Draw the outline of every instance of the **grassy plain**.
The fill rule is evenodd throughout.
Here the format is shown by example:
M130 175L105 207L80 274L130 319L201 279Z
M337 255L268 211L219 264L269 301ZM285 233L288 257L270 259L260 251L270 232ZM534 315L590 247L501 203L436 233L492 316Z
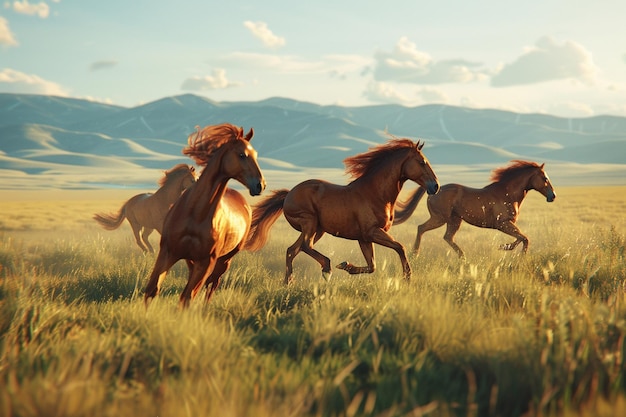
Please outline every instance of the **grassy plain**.
M268 245L260 252L239 254L209 305L198 297L187 312L178 310L177 299L186 279L185 265L178 263L165 281L163 294L145 311L141 294L155 257L142 254L132 240L128 224L113 232L102 231L90 218L95 211L115 211L130 195L82 194L15 194L1 200L0 224L0 415L9 416L245 416L517 416L521 415L600 416L626 415L626 258L626 187L558 188L558 199L550 205L534 191L525 200L518 225L531 239L528 255L496 249L511 238L497 232L463 225L456 239L467 255L466 262L459 261L442 239L443 227L424 235L420 257L411 257L413 280L404 283L396 253L376 247L377 272L367 276L350 276L337 269L329 283L322 281L318 265L302 254L295 261L296 284L287 288L282 285L285 249L298 236L281 218L275 226ZM315 247L337 262L363 263L357 243L326 236ZM392 229L392 234L410 249L418 225L428 217L423 202L409 222Z

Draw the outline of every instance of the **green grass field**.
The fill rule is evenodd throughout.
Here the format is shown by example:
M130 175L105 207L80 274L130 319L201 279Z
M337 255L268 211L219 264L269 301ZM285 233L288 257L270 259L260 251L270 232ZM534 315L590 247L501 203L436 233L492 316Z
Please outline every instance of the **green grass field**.
M424 235L420 257L410 257L414 278L408 283L403 280L399 260L393 251L376 246L377 271L373 275L351 276L337 269L328 283L322 280L319 265L301 253L294 263L295 285L283 287L285 250L298 236L281 217L266 247L259 252L239 254L210 303L206 304L202 292L187 311L177 309L178 296L186 282L186 268L181 261L168 275L161 295L145 310L142 293L155 256L142 254L132 239L128 224L113 232L103 231L90 218L95 211L116 211L124 200L89 200L3 201L0 225L0 416L397 416L609 416L626 415L626 259L626 187L557 188L558 199L549 205L538 193L530 193L521 209L519 225L531 240L529 253L499 251L498 246L511 240L502 233L463 225L456 239L468 257L462 263L442 239L444 227ZM357 243L326 236L315 246L336 264L342 261L364 264ZM410 220L390 232L410 250L418 224L427 219L424 201ZM157 247L158 234L151 238Z

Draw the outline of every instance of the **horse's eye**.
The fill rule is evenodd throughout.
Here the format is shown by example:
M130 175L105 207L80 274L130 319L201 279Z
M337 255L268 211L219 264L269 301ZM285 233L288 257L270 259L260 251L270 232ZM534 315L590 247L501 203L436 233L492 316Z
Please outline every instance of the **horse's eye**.
M239 158L241 159L245 159L246 158L246 154L242 152L242 153L239 154Z

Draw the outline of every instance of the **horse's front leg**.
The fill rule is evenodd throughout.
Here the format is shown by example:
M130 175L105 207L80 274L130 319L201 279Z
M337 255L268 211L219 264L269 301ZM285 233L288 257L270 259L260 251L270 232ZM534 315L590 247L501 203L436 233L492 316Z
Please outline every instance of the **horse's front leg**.
M509 221L498 226L499 230L508 235L515 237L517 239L513 242L501 245L499 249L506 250L514 250L521 242L523 245L523 252L525 253L528 251L529 241L528 239L513 222Z
M374 248L372 242L359 241L360 248L367 263L367 266L356 266L346 261L343 262L336 266L336 268L344 270L350 274L355 274L372 273L375 271Z
M207 289L206 300L207 304L209 302L214 292L219 285L222 276L228 269L230 265L231 261L235 254L239 252L240 248L238 247L232 251L228 254L218 258L211 274L206 280L205 285Z
M191 300L195 297L202 286L215 267L216 259L215 255L212 255L207 258L199 261L188 262L188 266L191 265L188 282L180 296L179 305L183 309L188 307Z
M411 268L409 264L404 246L398 242L390 235L385 231L381 229L375 228L369 233L372 242L392 249L397 253L400 258L401 263L403 268L403 272L405 280L409 281L411 277Z
M172 267L177 260L172 258L168 255L167 251L162 249L158 255L147 285L145 289L145 293L144 300L146 308L147 308L152 299L158 295L162 282L170 268Z

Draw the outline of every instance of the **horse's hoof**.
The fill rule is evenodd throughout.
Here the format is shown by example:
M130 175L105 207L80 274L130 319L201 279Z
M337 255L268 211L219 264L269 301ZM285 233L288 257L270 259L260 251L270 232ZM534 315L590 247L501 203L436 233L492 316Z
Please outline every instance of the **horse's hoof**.
M329 282L331 278L332 275L332 271L322 271L322 279L323 277L324 281Z
M348 269L350 265L347 261L344 261L334 267L338 269L346 270Z
M284 281L284 285L287 286L292 285L294 280L293 276L289 275L291 276L285 277Z

